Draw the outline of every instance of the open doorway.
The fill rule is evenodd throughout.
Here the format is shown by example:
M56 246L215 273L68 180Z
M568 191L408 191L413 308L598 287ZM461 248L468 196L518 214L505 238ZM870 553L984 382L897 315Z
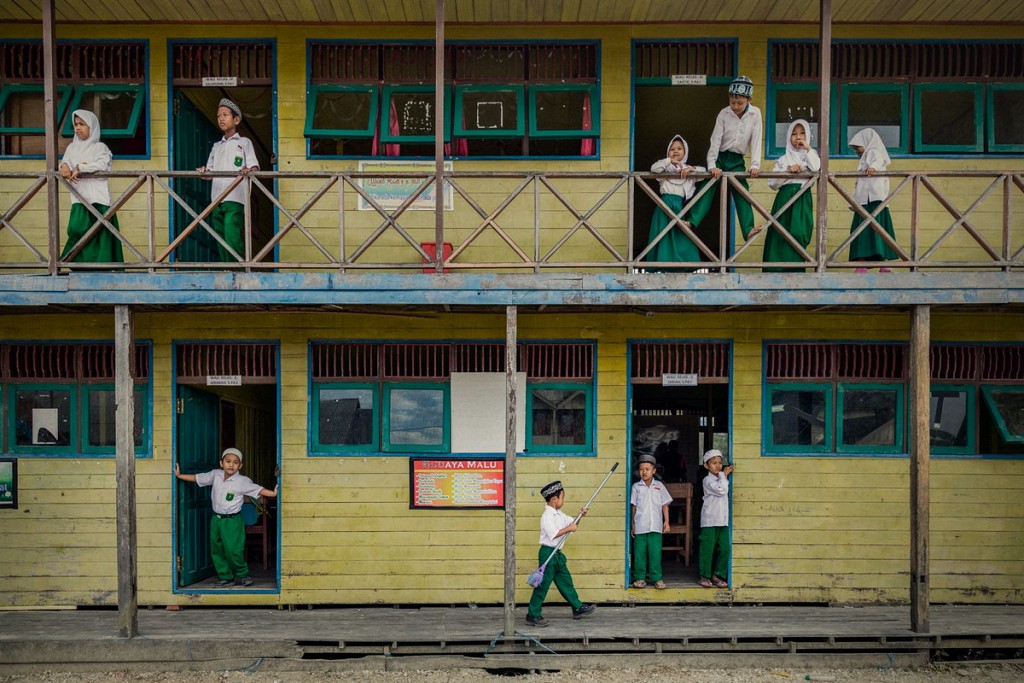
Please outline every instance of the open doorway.
M276 376L247 376L236 374L222 374L224 354L212 353L208 355L196 354L200 359L184 370L179 362L176 383L176 420L175 461L183 473L192 474L218 469L220 456L225 448L237 448L243 455L241 474L271 490L279 478L278 437L278 390ZM195 591L218 590L210 549L210 519L213 514L209 487L201 488L194 483L175 480L176 557L175 590ZM278 591L279 541L280 504L276 498L251 499L246 497L241 509L245 530L245 559L254 582L247 590ZM249 349L228 344L180 344L175 351L179 358L195 347L217 347L245 355ZM204 364L209 374L197 375ZM226 590L238 590L229 585Z
M169 141L173 170L192 171L206 164L212 145L223 136L216 124L216 112L221 98L231 99L243 112L238 134L252 141L261 172L275 170L277 160L274 109L273 44L268 42L216 43L201 42L172 44L174 68L170 97L172 113ZM270 241L275 231L276 213L272 200L254 185L260 183L273 193L275 183L254 178L250 201L252 232L252 254L256 255ZM205 229L199 228L191 232L189 237L177 248L173 258L179 262L215 262L220 260L216 242ZM174 189L195 213L202 211L212 201L210 181L195 177L175 178ZM178 236L195 218L184 208L175 202L172 217L171 238Z
M654 162L667 156L667 145L675 134L682 135L689 145L688 165L706 166L708 149L717 114L728 101L728 85L688 86L637 85L634 92L634 171L646 173ZM644 192L638 191L634 209L634 239L638 253L647 246L651 219L656 206ZM719 253L720 237L719 224L720 220L719 203L715 201L705 219L694 231L714 253ZM648 180L653 191L657 193L659 184L653 180Z

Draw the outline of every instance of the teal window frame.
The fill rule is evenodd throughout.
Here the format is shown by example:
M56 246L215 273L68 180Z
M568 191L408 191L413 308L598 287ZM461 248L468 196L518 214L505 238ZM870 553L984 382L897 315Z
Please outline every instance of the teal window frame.
M379 118L380 87L376 85L347 85L321 84L310 86L307 96L306 118L304 132L305 137L352 138L373 138ZM313 122L317 100L320 94L326 93L344 92L356 92L367 93L371 95L371 106L369 114L367 127L362 129L327 129L314 127Z
M869 454L873 453L888 454L896 454L905 452L905 417L906 413L905 396L905 383L880 383L838 382L837 391L835 419L836 430L835 445L836 452L842 454ZM843 441L844 433L844 417L845 396L848 391L893 391L896 395L896 403L894 415L894 443L890 445L844 445Z
M529 134L530 138L569 139L600 138L601 107L597 84L558 84L554 85L531 85L528 92L529 102ZM541 130L537 128L537 117L536 102L537 94L545 92L588 92L590 96L591 130L576 129L548 130Z
M762 440L764 453L771 455L794 454L835 454L835 432L834 428L835 412L834 386L830 380L820 382L782 382L765 384L762 412ZM773 440L772 409L772 391L813 391L823 393L825 398L824 421L824 442L819 445L811 445L775 444Z
M800 82L798 83L776 83L771 85L771 96L768 101L765 123L766 149L766 156L769 160L783 155L786 151L786 147L778 147L775 143L775 127L778 122L778 114L776 104L777 94L781 91L820 91L819 84L815 83ZM830 131L831 155L841 154L841 152L835 132L837 124L836 117L830 117ZM832 86L830 96L830 106L832 112L837 111L837 88ZM815 151L820 151L820 130L819 139L812 140Z
M123 128L102 127L102 137L135 137L137 131L145 101L145 89L144 85L124 84L97 84L93 85L82 85L75 87L67 112L73 112L79 108L79 104L86 93L97 92L134 92L136 96L132 111L127 125ZM73 116L67 116L61 129L61 136L66 137L74 137Z
M116 391L115 384L82 384L82 405L80 413L81 417L81 453L86 454L116 454L116 446L93 446L89 444L90 409L89 405L89 394L94 391ZM141 419L142 431L141 443L134 448L136 456L145 456L150 452L149 407L150 403L148 393L149 383L136 383L132 393L141 395L142 415Z
M398 144L434 143L436 132L429 135L390 135L390 113L392 98L395 94L406 93L434 93L436 88L432 85L384 85L382 89L380 112L380 139L381 143ZM444 142L451 142L451 106L444 106ZM451 101L451 86L445 85L443 96L446 104Z
M30 382L10 383L7 406L14 412L8 416L8 438L9 452L21 455L78 455L79 434L78 383ZM17 395L18 391L67 391L69 395L69 427L70 431L69 444L65 446L57 445L18 445L17 440Z
M449 453L451 442L451 403L450 382L383 382L381 394L381 451L391 453L399 452L408 453ZM390 437L391 409L391 393L396 390L430 390L443 392L443 435L441 444L432 445L392 443Z
M1024 443L1024 434L1015 434L1011 433L1001 412L997 407L992 392L1024 393L1024 386L1004 385L983 385L980 388L990 412L1004 442L1007 443Z
M453 127L453 135L458 138L521 138L525 133L526 128L525 115L526 110L525 99L525 86L512 84L506 85L495 84L489 85L457 85L454 90L455 94L454 111L460 115L454 116ZM512 91L517 93L516 109L517 125L515 129L504 129L468 130L463 126L462 119L463 98L466 93L489 92L504 92Z
M312 443L314 454L365 454L381 452L381 393L379 383L369 382L313 382L312 387L312 398L311 423ZM372 436L370 444L321 444L319 431L320 419L320 389L333 390L343 389L370 390L373 394L374 408L373 406Z
M976 153L984 151L984 128L986 117L983 107L984 103L984 83L919 83L914 86L914 151L921 153ZM921 102L922 94L929 92L941 92L972 91L974 95L974 110L976 114L974 144L964 145L925 144L921 138L923 132L922 123L923 112Z
M595 409L593 383L589 382L528 382L526 389L526 427L525 450L530 455L539 455L553 453L594 454L594 413ZM586 441L582 444L569 444L561 445L537 444L533 443L533 390L546 390L579 390L584 392L585 412L585 421L584 430Z
M966 446L936 446L929 441L930 452L934 454L972 454L976 452L976 440L975 436L976 426L976 387L971 385L934 384L930 388L930 398L936 391L964 392L967 398L966 413L965 419L967 424L966 441ZM933 425L929 416L929 429Z
M44 86L40 84L10 84L0 87L0 113L5 108L12 94L23 93L44 93ZM57 118L58 124L64 121L64 117L69 109L70 97L72 86L60 83L56 88L58 101L57 110ZM0 126L0 134L9 135L40 135L45 134L45 126L32 127L20 126Z
M1018 144L997 144L995 140L996 128L994 98L996 92L1002 90L1024 91L1024 83L1020 82L1012 83L999 82L986 84L986 108L985 115L986 143L987 151L995 153L1006 152L1024 152L1024 143Z
M839 148L842 154L849 150L848 119L848 98L850 93L887 93L898 92L901 96L900 146L887 146L887 152L901 154L908 154L910 147L910 100L909 85L905 83L844 83L839 86L840 96Z

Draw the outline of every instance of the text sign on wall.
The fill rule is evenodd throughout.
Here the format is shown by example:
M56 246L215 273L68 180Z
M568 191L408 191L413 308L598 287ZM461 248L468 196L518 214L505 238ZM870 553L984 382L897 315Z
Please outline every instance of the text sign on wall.
M425 175L418 177L362 177L358 179L359 187L383 209L396 211L427 179L427 174L433 175L435 171L434 162L398 161L359 161L359 172L383 172L420 173ZM432 177L426 187L412 202L406 210L435 210L435 195L436 185ZM450 184L444 183L444 210L451 211L454 207L453 189ZM360 194L358 202L358 211L375 211L375 207ZM444 170L453 171L452 161L444 162Z
M707 77L703 74L678 74L671 76L671 85L676 86L705 86L707 83Z
M698 375L695 373L666 373L662 375L662 386L698 386Z
M504 460L499 458L440 459L423 458L410 458L410 508L470 509L475 508L504 508Z
M242 379L240 375L208 375L206 382L207 386L242 386Z
M0 459L0 509L17 509L17 460L12 458Z
M237 87L238 81L237 77L226 77L223 76L219 77L203 77L201 83L203 87Z

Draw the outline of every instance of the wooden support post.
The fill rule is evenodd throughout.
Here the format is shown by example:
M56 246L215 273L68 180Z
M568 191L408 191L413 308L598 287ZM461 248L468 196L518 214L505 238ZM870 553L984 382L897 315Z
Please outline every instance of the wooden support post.
M911 516L910 535L910 575L911 629L919 634L930 631L929 614L929 564L930 496L929 489L930 427L930 307L926 305L913 305L911 309L910 366L910 386L911 392L910 419L911 446L910 453L910 512Z
M118 304L115 308L115 368L116 506L118 597L118 631L121 638L132 638L138 636L137 542L136 523L137 517L135 479L135 449L134 426L135 421L134 380L132 373L132 361L134 353L134 324L132 308Z
M444 68L445 62L444 58L445 44L444 36L445 26L445 0L436 0L435 13L435 61L434 65L435 75L435 193L435 273L443 273L444 248L444 181L443 177L444 167L444 122L445 108L444 87L445 79Z
M44 79L44 110L45 152L47 179L48 263L48 270L51 275L58 274L57 263L60 251L58 160L58 133L57 126L58 98L56 87L56 79L57 45L55 23L55 0L43 0L42 7Z
M516 542L516 463L517 363L517 322L518 312L516 306L506 306L506 440L504 489L505 511L504 586L504 636L511 638L515 632L515 613L516 603L515 594L516 560L515 546Z
M821 273L825 271L828 257L827 221L828 215L828 186L830 135L830 94L832 17L831 0L820 0L819 77L820 98L819 103L818 139L811 143L818 151L821 162L817 187L817 208L816 215L817 237L817 272Z

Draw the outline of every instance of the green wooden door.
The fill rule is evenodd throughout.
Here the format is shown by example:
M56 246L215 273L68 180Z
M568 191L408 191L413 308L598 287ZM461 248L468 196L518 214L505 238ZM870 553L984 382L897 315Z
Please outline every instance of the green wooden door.
M192 474L208 471L218 466L219 443L219 399L216 395L187 386L178 386L177 452L178 464L183 473ZM215 574L209 549L209 530L212 511L209 490L190 482L176 480L178 487L177 496L178 506L178 587L185 587Z
M222 136L217 127L204 116L184 93L179 90L175 92L174 107L174 147L173 151L174 169L191 171L206 164L212 145ZM174 260L180 262L218 262L219 258L216 241L200 226L175 250ZM174 189L198 215L210 202L210 181L197 178L178 178L174 180ZM177 237L192 221L194 217L175 201L173 233Z

